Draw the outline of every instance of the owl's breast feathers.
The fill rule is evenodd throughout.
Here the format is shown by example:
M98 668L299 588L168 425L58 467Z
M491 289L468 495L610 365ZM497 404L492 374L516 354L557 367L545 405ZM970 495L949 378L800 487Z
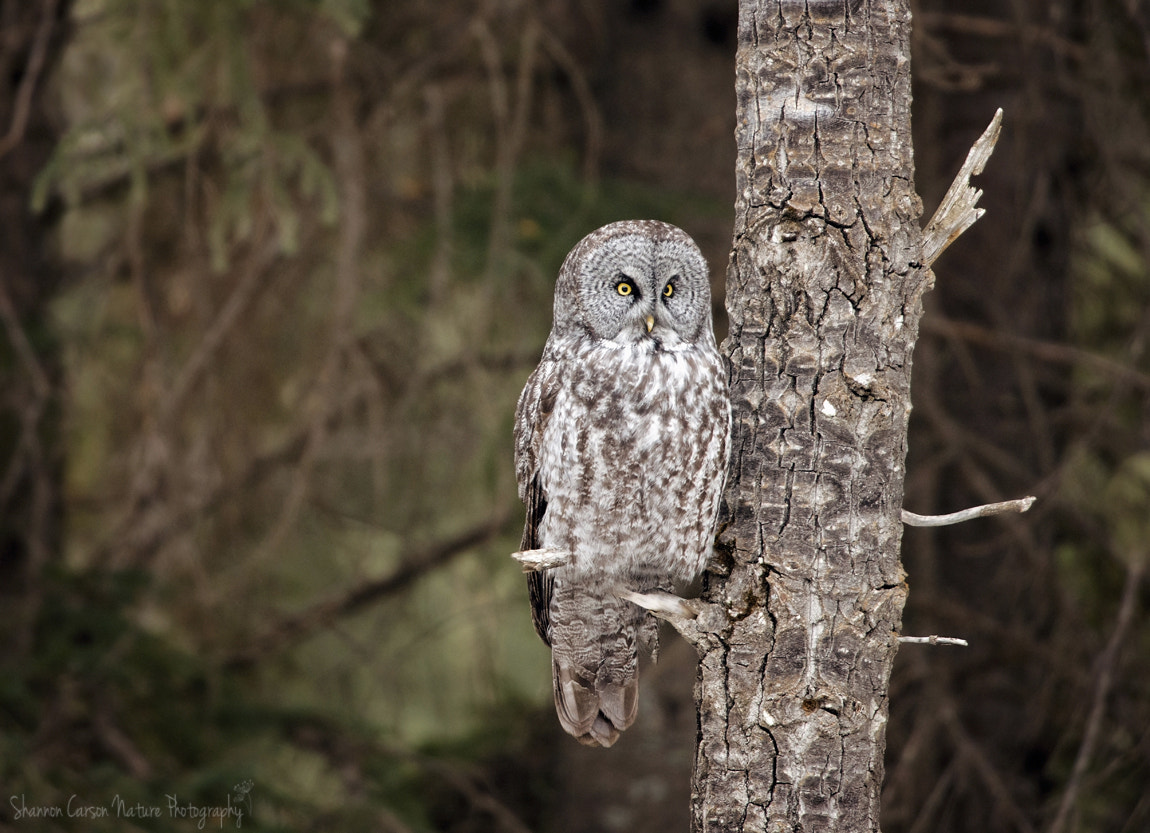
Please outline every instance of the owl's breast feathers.
M552 342L520 398L516 451L520 495L528 506L524 548L546 547L573 552L574 560L564 572L570 579L614 584L632 578L667 586L691 581L706 565L726 466L730 419L723 362L713 344L686 345L670 350L643 341L633 344Z

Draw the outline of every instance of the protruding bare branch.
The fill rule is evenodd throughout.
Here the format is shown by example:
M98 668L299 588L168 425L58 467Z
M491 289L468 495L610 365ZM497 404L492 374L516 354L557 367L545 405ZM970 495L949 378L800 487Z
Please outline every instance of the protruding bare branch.
M985 209L975 207L983 192L970 185L970 177L981 173L990 157L1000 134L1003 111L999 108L987 129L973 145L964 163L924 231L923 240L924 265L929 268L947 247L985 213Z
M616 591L617 596L633 603L655 614L661 618L679 617L685 619L694 619L698 616L697 602L693 600L686 600L672 594L660 591L644 594L626 590Z
M961 638L945 637L934 635L923 637L902 636L897 640L901 643L918 644L943 645L965 647L969 646L967 640Z
M1014 512L1021 513L1028 511L1036 500L1033 495L1020 499L977 506L956 512L942 515L920 515L904 509L901 513L902 522L906 525L920 527L930 527L951 525L982 517Z
M520 562L525 573L529 573L566 565L572 560L573 553L566 551L543 548L515 552L511 554L513 558Z
M626 590L617 590L616 595L639 606L672 625L678 633L698 650L702 651L705 645L714 638L713 634L725 620L725 615L719 606L706 603L699 599L684 599L664 591L656 591L644 594Z

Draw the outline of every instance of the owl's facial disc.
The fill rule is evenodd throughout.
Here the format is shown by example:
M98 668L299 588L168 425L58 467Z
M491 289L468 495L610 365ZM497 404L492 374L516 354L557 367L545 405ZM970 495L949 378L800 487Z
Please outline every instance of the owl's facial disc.
M568 327L604 341L632 345L647 344L656 349L673 349L708 338L710 331L710 293L706 262L695 244L683 232L665 224L638 222L608 226L596 233L595 246L575 250L570 273L576 304L561 304L562 293L557 289L556 326L561 329Z

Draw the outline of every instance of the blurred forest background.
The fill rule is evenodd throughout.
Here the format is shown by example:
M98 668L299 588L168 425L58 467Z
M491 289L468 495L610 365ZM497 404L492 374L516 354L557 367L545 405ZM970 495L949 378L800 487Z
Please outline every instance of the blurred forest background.
M27 806L138 803L242 804L255 830L685 831L694 736L692 651L676 638L646 676L639 722L611 752L581 748L560 733L551 707L547 651L532 632L523 578L510 558L521 524L509 444L514 402L549 329L553 278L569 246L604 221L643 216L677 222L698 239L712 265L720 338L724 273L733 217L735 0L0 0L0 828L169 831L171 819L15 819L14 796ZM905 632L968 637L969 649L903 647L892 684L883 827L890 833L1150 831L1150 629L1145 574L1150 540L1150 11L1141 0L921 0L913 5L917 184L929 214L997 106L1006 109L1005 133L980 185L989 214L941 259L916 355L906 508L925 514L1036 493L1030 514L907 533L903 550L911 588Z

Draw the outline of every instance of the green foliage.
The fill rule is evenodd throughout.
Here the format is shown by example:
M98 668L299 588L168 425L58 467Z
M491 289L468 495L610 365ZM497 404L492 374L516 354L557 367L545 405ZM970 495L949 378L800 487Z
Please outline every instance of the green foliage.
M1150 286L1146 279L1150 269L1139 241L1143 228L1150 219L1150 204L1141 211L1116 222L1098 216L1087 224L1082 243L1075 261L1074 299L1070 307L1076 336L1084 343L1106 352L1121 355L1127 347L1126 341L1137 326L1146 307L1150 302Z
M1071 458L1065 482L1075 505L1090 513L1107 533L1106 549L1124 564L1145 565L1150 554L1150 528L1146 509L1150 504L1150 459L1137 436L1145 415L1138 397L1115 387L1112 381L1085 364L1077 370L1078 392L1096 408L1097 420L1108 428L1091 450L1081 446ZM1150 308L1150 267L1142 240L1150 227L1150 204L1141 211L1126 214L1114 221L1097 215L1087 226L1075 258L1074 302L1071 307L1073 331L1081 346L1144 373L1148 365L1143 333L1146 308Z
M1111 531L1114 551L1121 559L1133 566L1145 567L1150 561L1150 478L1150 452L1140 452L1124 460L1106 486L1102 495L1109 527Z

